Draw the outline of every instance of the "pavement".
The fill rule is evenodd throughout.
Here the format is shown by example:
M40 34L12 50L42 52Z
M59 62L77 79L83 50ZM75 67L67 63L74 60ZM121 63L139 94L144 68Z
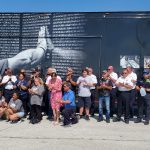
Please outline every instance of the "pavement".
M130 124L126 124L123 122L112 122L108 125L105 121L101 122L97 122L96 118L90 118L90 121L86 121L85 119L80 119L78 124L73 125L70 127L63 127L59 125L54 126L53 122L46 119L44 116L41 123L32 125L33 124L29 124L29 120L26 119L22 122L18 124L11 124L5 121L0 121L0 150L102 150L100 149L109 150L150 150L150 125L145 126L143 123L136 124L132 121L130 121Z

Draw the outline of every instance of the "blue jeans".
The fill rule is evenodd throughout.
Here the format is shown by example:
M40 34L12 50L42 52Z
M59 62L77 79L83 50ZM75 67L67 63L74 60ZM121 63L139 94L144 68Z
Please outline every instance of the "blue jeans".
M110 117L110 96L103 96L99 97L99 118L102 119L103 117L103 100L105 102L106 108L106 119L109 119Z

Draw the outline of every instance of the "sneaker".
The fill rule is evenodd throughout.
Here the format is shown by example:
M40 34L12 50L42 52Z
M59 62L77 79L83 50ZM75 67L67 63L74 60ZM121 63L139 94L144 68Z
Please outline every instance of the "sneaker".
M125 123L128 124L129 124L129 120L127 119L125 119Z
M72 126L71 123L66 125L62 124L61 126L67 128Z
M83 115L79 115L79 118L82 119L83 117Z
M110 123L110 119L106 119L106 123Z
M89 121L90 119L88 115L86 115L85 118L85 120Z
M97 122L102 122L103 120L103 118L98 118Z
M147 119L144 123L144 125L149 125L149 121Z
M133 122L136 123L141 123L142 121L142 120L138 118Z
M113 120L113 122L117 122L121 121L121 118L117 117L114 117Z

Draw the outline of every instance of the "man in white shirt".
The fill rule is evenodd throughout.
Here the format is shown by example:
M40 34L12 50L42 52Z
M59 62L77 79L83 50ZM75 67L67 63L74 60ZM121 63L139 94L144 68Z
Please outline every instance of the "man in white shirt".
M12 95L14 91L14 85L17 80L16 75L15 77L12 73L12 71L9 67L7 70L7 75L4 76L1 83L0 84L2 86L4 86L4 96L6 100L7 104L9 102L12 97Z
M97 78L93 73L93 69L92 68L88 68L89 73L88 74L90 78L91 76L93 86L90 87L91 95L91 105L90 112L91 116L94 116L95 110L95 103L96 95L96 91L95 87L97 83Z
M116 95L117 89L115 83L117 81L118 77L117 73L114 72L114 70L113 66L108 66L108 69L107 69L110 81L111 81L113 86L111 91L110 98L111 96L110 103L110 117L113 117L113 114L115 114L116 107L115 106L117 98Z
M133 118L134 113L134 109L133 105L135 102L136 95L136 91L135 86L136 88L137 77L136 73L133 72L133 68L130 66L127 67L128 75L128 76L131 80L133 84L133 87L131 91L130 104L130 117Z
M129 124L130 112L130 99L131 91L133 87L133 81L132 83L131 78L128 77L128 73L127 69L123 69L122 76L118 78L117 82L116 80L116 85L118 88L118 101L117 110L118 108L117 113L117 118L114 118L113 122L114 120L114 122L122 120L121 119L123 107L124 105L124 111L125 109L124 114L125 112L124 117L124 119L126 124Z

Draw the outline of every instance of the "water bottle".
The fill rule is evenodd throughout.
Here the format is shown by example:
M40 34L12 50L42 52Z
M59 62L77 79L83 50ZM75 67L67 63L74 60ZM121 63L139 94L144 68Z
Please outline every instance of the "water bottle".
M141 97L142 96L146 96L146 93L145 88L142 87L140 90Z

